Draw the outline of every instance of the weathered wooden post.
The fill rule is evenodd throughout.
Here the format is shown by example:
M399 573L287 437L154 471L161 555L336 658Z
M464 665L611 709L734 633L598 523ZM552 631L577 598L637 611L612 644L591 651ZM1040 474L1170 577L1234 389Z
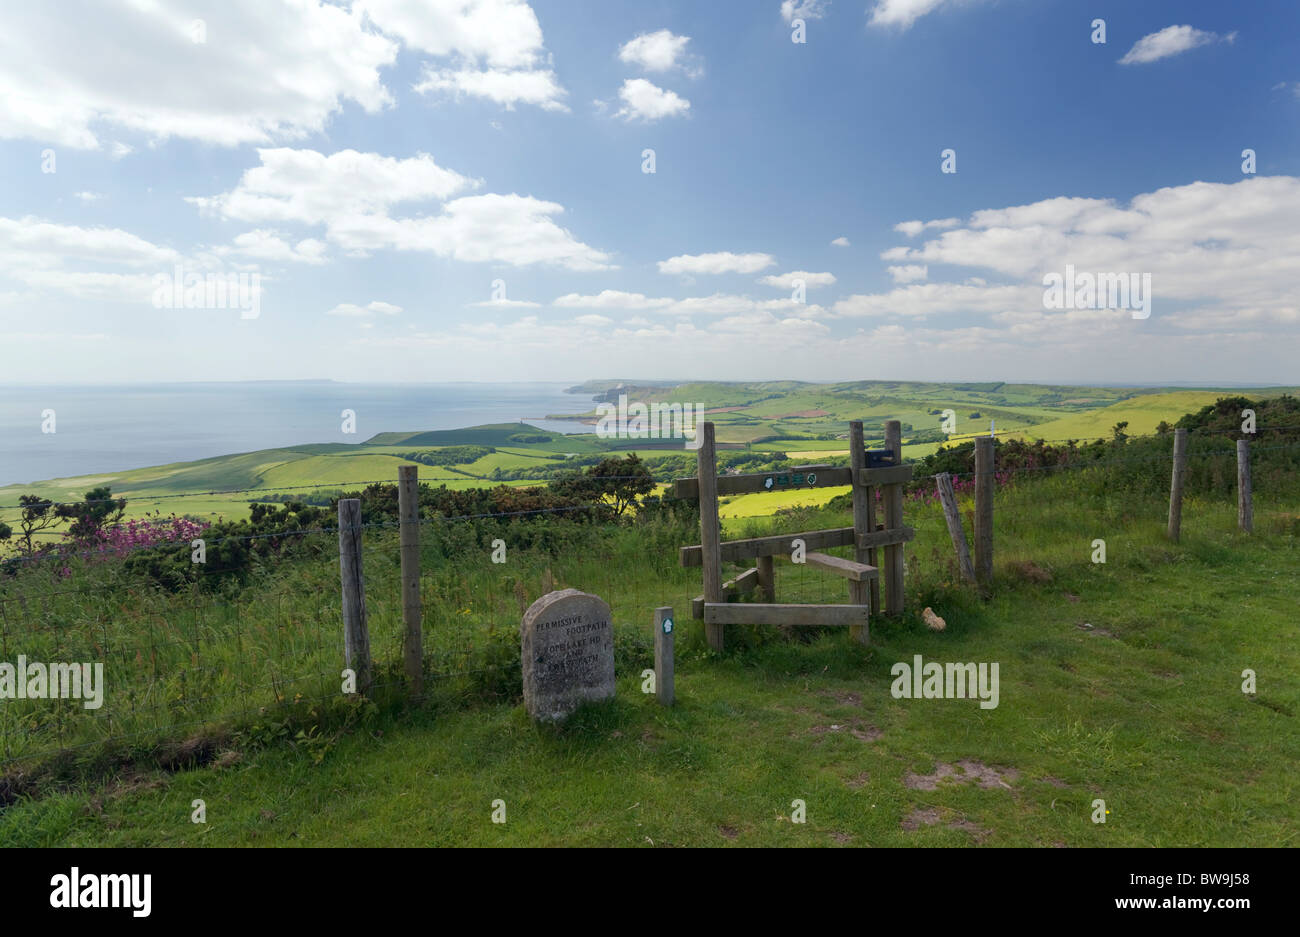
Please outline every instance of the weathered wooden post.
M372 682L372 672L363 578L362 548L361 504L359 499L343 499L338 502L339 543L345 654L345 666L355 672L357 693L367 694Z
M994 539L993 532L995 477L995 454L993 437L986 436L975 439L975 560L974 567L977 578L987 586L991 583L993 572L993 551Z
M1249 440L1242 439L1237 441L1238 515L1238 524L1240 529L1247 532L1253 532L1253 508L1249 446Z
M703 441L698 453L698 495L700 511L704 598L706 603L719 603L723 601L716 465L715 429L712 420L703 424ZM706 637L711 648L716 651L724 650L724 624L706 622Z
M962 525L957 503L951 474L946 472L936 476L936 487L952 542L955 550L961 575L970 582L976 582L976 575Z
M655 686L657 699L662 705L669 706L673 705L675 700L674 677L674 639L675 623L672 607L655 608L654 618L655 642Z
M902 614L904 607L904 567L903 542L887 545L884 549L884 568L881 574L887 579L886 594L886 611L892 615ZM882 486L883 491L884 525L887 530L900 530L903 526L903 484L890 484ZM884 428L884 447L893 454L894 464L902 466L901 445L901 423L897 420L888 420Z
M405 668L413 696L420 696L423 692L422 615L419 584L420 572L418 484L418 465L404 465L399 467L399 529L401 585L403 617L405 627L403 654Z
M756 558L757 578L757 588L763 591L766 603L775 603L775 587L774 557L770 555L765 555Z
M855 558L857 562L875 566L875 549L861 547L860 538L875 531L874 516L874 490L860 483L858 474L866 469L867 461L864 440L863 425L861 421L850 421L850 464L852 471L851 485L855 542ZM850 603L870 605L870 591L879 581L861 581L849 580ZM862 644L868 644L868 627L850 625L850 638ZM878 590L875 601L878 606Z
M1174 435L1173 462L1167 532L1168 538L1176 542L1180 540L1182 497L1187 459L1187 429L1177 428Z

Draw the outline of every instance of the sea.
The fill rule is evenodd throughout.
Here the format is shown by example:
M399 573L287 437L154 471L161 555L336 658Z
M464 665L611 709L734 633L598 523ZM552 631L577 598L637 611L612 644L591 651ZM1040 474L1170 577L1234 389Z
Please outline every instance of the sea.
M65 477L114 472L251 451L314 443L362 442L381 432L445 430L492 423L520 422L558 433L591 432L591 428L575 421L547 421L546 415L584 413L593 409L592 394L564 392L577 383L470 383L372 384L325 381L33 386L0 385L0 486ZM343 434L344 409L355 413L355 434Z

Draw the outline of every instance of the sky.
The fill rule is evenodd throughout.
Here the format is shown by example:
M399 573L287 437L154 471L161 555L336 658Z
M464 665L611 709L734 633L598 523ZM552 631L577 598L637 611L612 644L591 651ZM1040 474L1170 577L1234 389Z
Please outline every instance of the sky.
M1061 383L1297 383L1300 330L1300 5L1290 0L673 0L213 0L66 2L4 6L0 31L0 382L14 384L301 379L354 381L809 380L994 380ZM224 296L184 288L220 277L238 288ZM1094 295L1083 274L1111 284Z

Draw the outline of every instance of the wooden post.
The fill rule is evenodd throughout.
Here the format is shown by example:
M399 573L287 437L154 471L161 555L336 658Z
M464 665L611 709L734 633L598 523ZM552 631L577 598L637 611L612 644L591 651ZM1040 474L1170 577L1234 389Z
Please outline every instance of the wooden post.
M951 473L942 473L936 477L936 487L956 554L961 575L970 582L976 582L976 576L969 549L965 536L957 504Z
M884 567L882 577L887 579L886 594L886 611L892 615L902 614L904 607L904 565L903 544L887 545L884 549ZM903 527L903 488L901 484L882 485L885 528L891 530ZM893 453L895 464L901 465L901 423L895 419L885 422L884 447Z
M706 602L722 602L722 584L716 465L715 429L712 421L706 421L703 425L703 441L698 453L698 476L703 578L703 592ZM717 623L706 623L706 634L709 645L714 651L722 651L724 647L724 625Z
M874 504L869 505L869 499L874 499L874 490L857 483L857 473L866 468L866 452L864 442L863 425L861 421L850 421L850 464L855 473L852 488L853 523L856 543L858 538L866 534L875 532L873 513ZM870 587L877 584L877 580L870 582L849 581L850 604L870 604ZM857 562L875 566L875 549L855 546L855 558ZM868 644L866 627L850 626L850 638L862 644Z
M758 570L757 582L757 588L762 589L767 603L775 603L774 575L774 557L770 555L756 557L756 566Z
M339 540L345 656L345 666L355 672L357 693L364 694L370 689L372 679L370 649L366 611L362 558L361 504L359 499L341 499L338 504Z
M661 705L672 706L675 700L674 677L674 635L675 623L672 607L660 607L655 610L654 617L655 679L656 695Z
M1173 463L1167 531L1168 538L1176 542L1180 539L1182 497L1187 459L1187 429L1177 428L1174 435Z
M1237 441L1238 514L1238 524L1240 529L1247 532L1253 532L1253 508L1249 446L1249 440L1242 439Z
M399 532L402 605L405 630L403 649L403 657L412 695L417 697L423 694L422 615L419 582L420 572L418 482L418 465L404 465L399 467Z
M993 531L995 476L995 453L993 436L982 437L975 440L975 551L974 568L978 579L987 585L991 583L993 572Z

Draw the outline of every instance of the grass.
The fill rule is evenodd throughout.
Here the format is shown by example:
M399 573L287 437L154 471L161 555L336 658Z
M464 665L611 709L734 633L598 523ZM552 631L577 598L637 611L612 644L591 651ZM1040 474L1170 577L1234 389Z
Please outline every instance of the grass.
M563 730L535 727L515 701L486 702L454 679L424 707L381 707L344 730L322 723L317 741L276 740L273 730L217 740L204 766L170 772L141 763L106 780L74 780L0 811L0 845L861 845L1296 846L1300 819L1294 765L1300 757L1300 651L1292 640L1300 499L1257 491L1255 536L1237 533L1232 504L1188 498L1181 544L1163 540L1163 501L1114 492L1090 471L1065 473L998 493L996 591L987 602L954 581L946 528L934 506L906 506L918 538L909 546L908 615L874 620L870 648L853 646L841 630L791 642L763 629L731 628L725 655L710 653L686 612L699 572L675 566L673 530L648 527L575 534L569 547L514 552L505 567L479 556L425 561L426 641L450 662L495 624L509 645L520 615L512 581L534 599L546 577L605 596L614 607L619 683L616 701L581 711ZM278 569L211 628L206 656L252 680L273 659L297 673L337 669L336 573L325 560ZM928 660L1000 662L1000 704L988 711L972 700L894 700L889 667L916 654ZM119 628L125 638L170 614L161 602L50 598L44 625L59 624L63 651L76 649L77 632ZM395 662L400 625L394 542L379 535L367 540L366 573L376 659ZM641 692L641 671L651 665L649 610L663 603L678 609L678 706L665 710ZM782 601L844 601L843 583L819 572L779 562L777 587ZM222 645L221 635L255 621L268 628L257 662ZM767 523L793 530L848 524L844 513L812 509ZM275 698L269 691L238 695L240 707L268 705L262 723L274 726ZM136 665L116 678L144 689L154 685L151 669ZM915 617L927 605L948 621L945 632L930 632ZM981 788L958 763L1002 777ZM195 798L207 802L207 825L188 822ZM1241 672L1258 673L1258 694L1243 695ZM1112 811L1105 825L1090 822L1095 798ZM1105 565L1089 561L1097 537L1108 543ZM806 803L807 824L789 822L795 799ZM506 801L507 823L490 822L495 799ZM952 765L956 779L924 782ZM10 618L8 660L17 652ZM127 718L120 690L110 701Z

